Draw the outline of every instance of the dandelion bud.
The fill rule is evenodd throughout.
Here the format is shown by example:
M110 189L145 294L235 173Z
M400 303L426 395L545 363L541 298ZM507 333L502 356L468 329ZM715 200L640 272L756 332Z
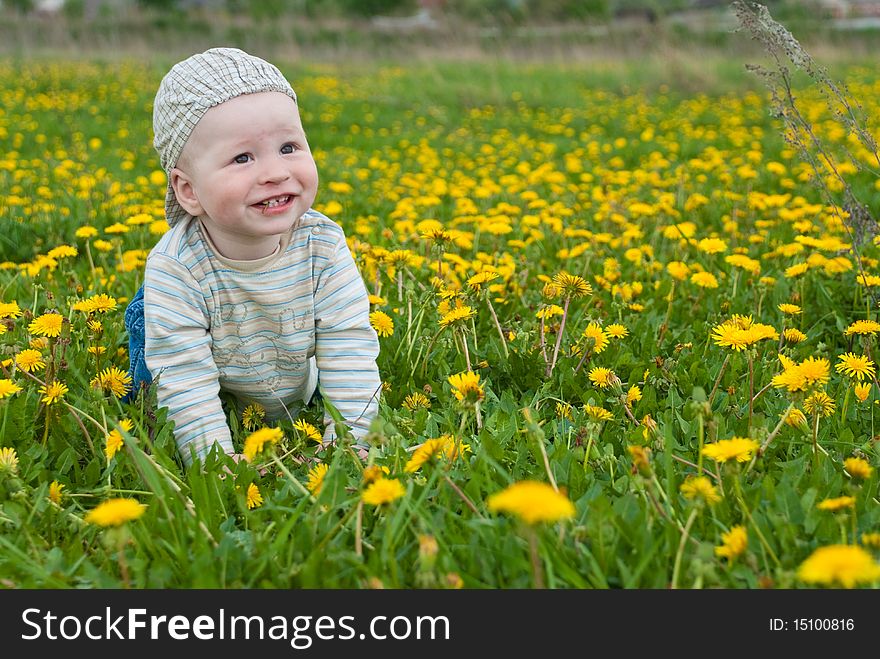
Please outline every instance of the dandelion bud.
M545 299L550 300L554 299L558 297L560 293L559 289L552 282L547 282L544 286L542 290L542 295Z
M421 570L428 570L432 569L437 555L439 551L439 546L434 536L430 535L419 535L419 561Z
M642 476L648 477L651 475L650 458L650 449L645 447L637 446L628 446L627 450L633 461L633 473L639 472Z

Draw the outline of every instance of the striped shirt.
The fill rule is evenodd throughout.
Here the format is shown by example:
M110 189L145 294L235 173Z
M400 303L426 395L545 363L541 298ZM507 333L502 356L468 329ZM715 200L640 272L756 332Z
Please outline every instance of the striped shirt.
M198 220L181 221L169 230L150 252L146 266L144 292L146 365L157 382L158 401L175 425L174 436L185 463L192 463L191 451L202 458L215 442L227 453L233 453L231 433L222 410L219 393L228 391L244 404L255 402L265 407L269 421L286 416L290 406L310 399L317 383L324 398L337 408L357 440L362 439L376 414L380 380L376 363L379 350L378 337L369 322L369 298L340 227L322 214L310 209L283 239L276 253L257 261L234 261L221 257ZM329 414L325 414L325 443L335 438L335 425Z

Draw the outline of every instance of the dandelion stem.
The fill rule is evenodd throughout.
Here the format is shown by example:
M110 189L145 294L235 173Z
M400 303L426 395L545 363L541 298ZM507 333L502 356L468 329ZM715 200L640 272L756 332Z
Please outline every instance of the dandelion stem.
M314 502L314 498L312 495L304 485L290 473L286 466L282 463L274 453L272 453L272 459L285 476L298 491L305 496Z
M757 452L753 456L749 465L746 469L745 474L748 474L754 465L759 455L763 455L771 442L779 432L789 413L794 407L794 402L791 402L786 409L777 425L764 441Z
M501 339L502 345L504 351L505 359L509 358L509 352L504 334L491 301L487 292L485 298L491 315L495 324L497 330Z
M557 359L567 318L567 315L571 299L571 296L567 296L564 303L563 315L561 320L556 342L551 363L546 375L549 377L554 369Z
M718 478L715 474L707 469L685 459L680 457L673 454L671 457L675 460L682 463L692 467L712 478L717 480Z
M723 374L730 358L729 352L725 357L715 381L708 400L708 404L711 406L714 399L715 394L719 385Z
M574 370L574 374L577 374L584 363L586 361L591 357L592 350L587 350L585 349L583 354L576 367Z
M317 553L321 553L327 544L351 518L353 514L360 510L360 505L351 508L345 515L323 539L316 547L314 551Z
M459 332L453 332L457 343L460 339L460 341L463 347L463 351L466 359L466 368L468 372L472 371L471 365L469 357L469 353L465 337L464 331Z
M542 456L545 469L551 485L556 492L558 492L558 487L549 464L549 460L544 446L543 433L540 428L534 420L531 414L531 410L527 407L522 409L522 412L527 424L530 435L535 438Z
M355 531L355 551L357 556L362 556L363 554L362 540L363 520L363 500L359 500L357 508Z
M772 386L772 382L771 382L766 385L760 390L752 397L751 402L752 403L756 402L759 397L764 393Z
M541 318L540 333L540 343L542 355L544 361L547 368L549 368L549 364L548 357L546 351L545 326L545 319L543 314Z
M453 490L464 502L468 507L478 518L483 519L483 517L473 503L461 489L452 481L448 475L444 475L444 478L447 483Z
M748 357L749 375L749 402L748 413L747 435L751 435L751 429L753 413L754 382L754 358L751 349L749 349Z
M444 331L445 327L441 327L438 331L432 338L430 342L426 351L425 358L422 364L422 378L426 375L427 363L430 357L431 351L439 336Z
M683 555L684 548L688 539L690 530L697 516L698 512L696 506L691 512L685 524L675 558L671 585L671 589L677 589L678 578L680 573L681 560Z
M528 526L526 532L529 545L529 550L535 589L544 589L543 571L540 562L540 558L538 548L538 540L534 527Z
M125 538L121 533L118 535L117 556L121 575L125 589L130 589L130 584L128 571L126 562L124 556Z
M781 568L781 562L773 551L757 524L754 520L745 502L740 482L740 475L738 472L734 479L735 490L737 500L744 514L755 531L762 545L774 562L777 568Z

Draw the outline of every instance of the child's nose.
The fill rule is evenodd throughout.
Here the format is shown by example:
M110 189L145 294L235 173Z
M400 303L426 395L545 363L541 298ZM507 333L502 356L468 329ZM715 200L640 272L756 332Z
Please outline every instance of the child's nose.
M261 172L260 183L279 183L290 178L290 173L288 164L281 161L273 159L265 164Z

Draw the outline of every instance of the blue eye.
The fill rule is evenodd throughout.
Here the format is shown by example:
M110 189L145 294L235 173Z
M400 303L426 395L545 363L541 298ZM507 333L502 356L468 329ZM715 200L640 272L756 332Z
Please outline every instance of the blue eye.
M240 164L246 164L249 160L250 156L247 154L238 154L233 160L235 163Z
M281 153L286 155L288 154L292 154L296 149L295 145L291 143L286 143L288 144L284 144L281 148Z

